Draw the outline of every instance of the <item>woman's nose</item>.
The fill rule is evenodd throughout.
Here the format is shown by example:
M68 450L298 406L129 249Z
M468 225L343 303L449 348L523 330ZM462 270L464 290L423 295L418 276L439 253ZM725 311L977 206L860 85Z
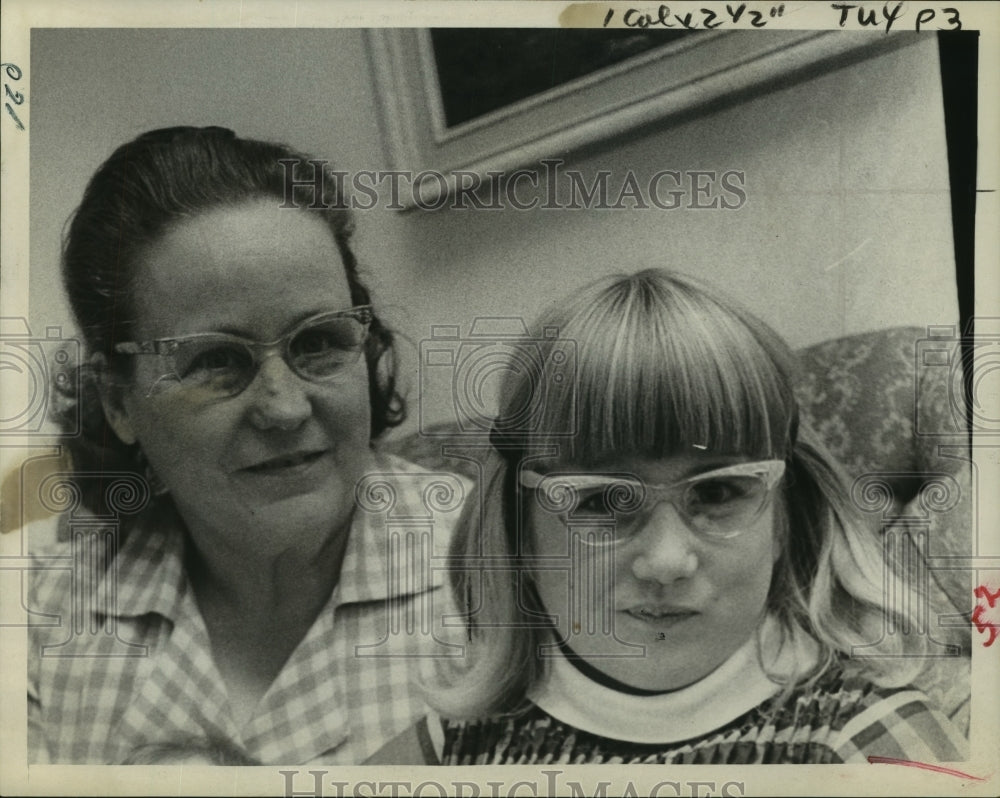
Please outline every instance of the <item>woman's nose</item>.
M633 539L634 552L631 567L633 574L639 579L659 582L665 584L692 576L699 565L694 534L672 504L665 501L656 505L645 519Z
M250 401L250 418L255 425L262 429L276 428L289 430L297 428L313 413L306 383L291 370L283 358L275 353L264 358L260 364L258 372L247 390Z

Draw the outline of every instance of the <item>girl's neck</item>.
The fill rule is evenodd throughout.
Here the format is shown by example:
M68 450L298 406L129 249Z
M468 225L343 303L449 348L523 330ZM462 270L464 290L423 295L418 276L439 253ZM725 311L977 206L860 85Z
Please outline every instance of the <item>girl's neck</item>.
M652 696L675 692L675 690L649 690L629 685L610 676L588 662L585 658L578 654L563 641L559 641L558 646L565 659L569 662L583 675L598 684L621 693L639 696Z

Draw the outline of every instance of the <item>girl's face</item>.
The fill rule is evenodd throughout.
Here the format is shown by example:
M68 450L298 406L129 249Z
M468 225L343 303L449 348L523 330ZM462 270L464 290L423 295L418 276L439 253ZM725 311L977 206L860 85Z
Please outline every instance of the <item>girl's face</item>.
M272 556L298 545L313 551L327 540L331 531L345 527L353 508L353 487L368 465L370 419L366 363L362 354L329 381L313 382L292 371L279 346L261 356L256 373L241 392L220 398L207 391L185 389L156 356L135 355L135 378L118 401L106 402L109 419L125 442L137 441L194 534L230 550ZM350 290L334 238L320 218L305 211L279 209L277 200L262 200L208 211L172 226L147 252L137 268L135 298L136 342L203 333L226 333L261 342L273 342L316 314L350 308ZM229 369L233 354L224 347L203 353L189 368L215 379ZM292 345L310 354L338 339L322 330L294 340Z
M779 542L775 529L774 488L782 469L781 463L770 463L772 489L765 489L760 502L730 513L723 505L746 500L746 482L732 466L749 462L746 458L694 452L657 460L627 456L586 472L568 466L548 469L550 476L574 485L575 501L568 505L557 490L546 500L546 483L522 474L520 483L535 481L534 489L522 490L538 565L536 575L539 594L565 644L593 666L618 681L644 690L667 691L688 685L711 673L751 637L763 616ZM645 500L638 510L627 487L618 493L602 489L594 475L642 483ZM652 486L667 486L725 468L729 471L686 490L658 491Z

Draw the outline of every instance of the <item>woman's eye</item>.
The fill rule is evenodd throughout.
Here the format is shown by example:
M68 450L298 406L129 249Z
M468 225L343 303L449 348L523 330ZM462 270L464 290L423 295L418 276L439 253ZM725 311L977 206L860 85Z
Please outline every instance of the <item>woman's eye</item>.
M241 369L247 358L244 353L232 346L221 346L203 351L192 357L182 371L181 376L186 377L194 374Z
M358 343L348 322L341 320L336 324L331 323L302 331L292 341L291 350L294 355L302 357L310 357L344 353L356 349Z
M308 330L295 338L293 347L296 354L303 355L312 355L323 354L331 350L339 348L336 338L325 330Z

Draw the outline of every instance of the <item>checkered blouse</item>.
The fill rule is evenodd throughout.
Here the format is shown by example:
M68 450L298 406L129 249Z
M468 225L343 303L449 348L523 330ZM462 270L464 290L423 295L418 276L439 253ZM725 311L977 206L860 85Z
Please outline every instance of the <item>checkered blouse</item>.
M150 761L144 751L208 748L222 755L213 761L230 764L356 764L415 722L426 711L415 679L438 656L456 655L460 648L442 642L446 631L430 621L449 612L442 568L450 535L468 485L453 475L427 473L397 458L387 458L359 485L357 505L338 586L243 728L236 725L221 676L213 661L207 630L183 567L185 535L161 521L148 519L133 526L109 569L98 564L114 532L92 519L72 522L73 540L35 555L29 593L29 759L33 762L109 764Z

